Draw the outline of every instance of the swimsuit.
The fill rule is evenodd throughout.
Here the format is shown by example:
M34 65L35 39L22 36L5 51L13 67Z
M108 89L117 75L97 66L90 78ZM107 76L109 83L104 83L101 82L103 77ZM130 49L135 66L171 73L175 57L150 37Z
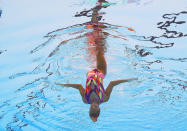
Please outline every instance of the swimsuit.
M102 103L103 101L103 95L105 92L103 85L104 74L100 71L98 69L94 69L94 70L88 72L87 75L86 85L85 98L88 104L90 104L90 96L92 92L96 92L94 93L98 96L99 100L99 103ZM94 88L91 87L92 82L94 84Z

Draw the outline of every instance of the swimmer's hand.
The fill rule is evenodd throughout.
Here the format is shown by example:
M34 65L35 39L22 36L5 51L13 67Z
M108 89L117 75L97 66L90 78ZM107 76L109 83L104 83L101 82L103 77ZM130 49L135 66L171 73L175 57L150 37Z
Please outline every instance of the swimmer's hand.
M84 97L85 91L85 90L81 84L69 84L59 83L55 83L56 85L60 85L64 87L71 87L79 90L80 93L82 97Z
M111 92L112 92L113 87L120 84L125 82L129 82L134 80L138 80L138 78L131 78L127 79L124 79L112 81L110 82L105 92L105 99L104 100L105 102L109 100Z

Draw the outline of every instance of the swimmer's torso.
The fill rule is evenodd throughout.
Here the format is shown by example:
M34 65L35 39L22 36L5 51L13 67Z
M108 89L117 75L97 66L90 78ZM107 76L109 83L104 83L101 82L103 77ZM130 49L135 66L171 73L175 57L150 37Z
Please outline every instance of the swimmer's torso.
M104 74L100 71L97 69L93 69L95 70L90 71L87 73L87 77L86 86L85 93L83 101L86 103L90 104L93 100L97 100L100 103L104 102L104 98L103 100L105 93L105 91L103 85Z

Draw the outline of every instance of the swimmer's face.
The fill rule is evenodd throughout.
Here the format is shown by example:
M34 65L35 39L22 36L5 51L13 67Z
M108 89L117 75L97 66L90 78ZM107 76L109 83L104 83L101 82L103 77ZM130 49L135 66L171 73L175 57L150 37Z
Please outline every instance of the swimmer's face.
M92 103L90 107L90 109L89 113L90 117L93 122L96 122L98 117L100 113L100 111L99 104L96 103Z

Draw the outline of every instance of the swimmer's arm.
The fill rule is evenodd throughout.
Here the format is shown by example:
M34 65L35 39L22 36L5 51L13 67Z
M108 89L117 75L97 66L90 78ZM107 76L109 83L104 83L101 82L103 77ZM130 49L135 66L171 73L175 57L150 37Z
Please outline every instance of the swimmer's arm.
M110 82L105 92L104 98L104 102L108 101L109 99L114 86L118 85L125 82L129 82L133 80L137 80L137 78L132 78L128 79L125 79L112 81Z
M85 92L85 90L81 84L66 84L60 83L56 83L56 85L59 85L67 87L71 87L79 90L80 93L83 99Z

